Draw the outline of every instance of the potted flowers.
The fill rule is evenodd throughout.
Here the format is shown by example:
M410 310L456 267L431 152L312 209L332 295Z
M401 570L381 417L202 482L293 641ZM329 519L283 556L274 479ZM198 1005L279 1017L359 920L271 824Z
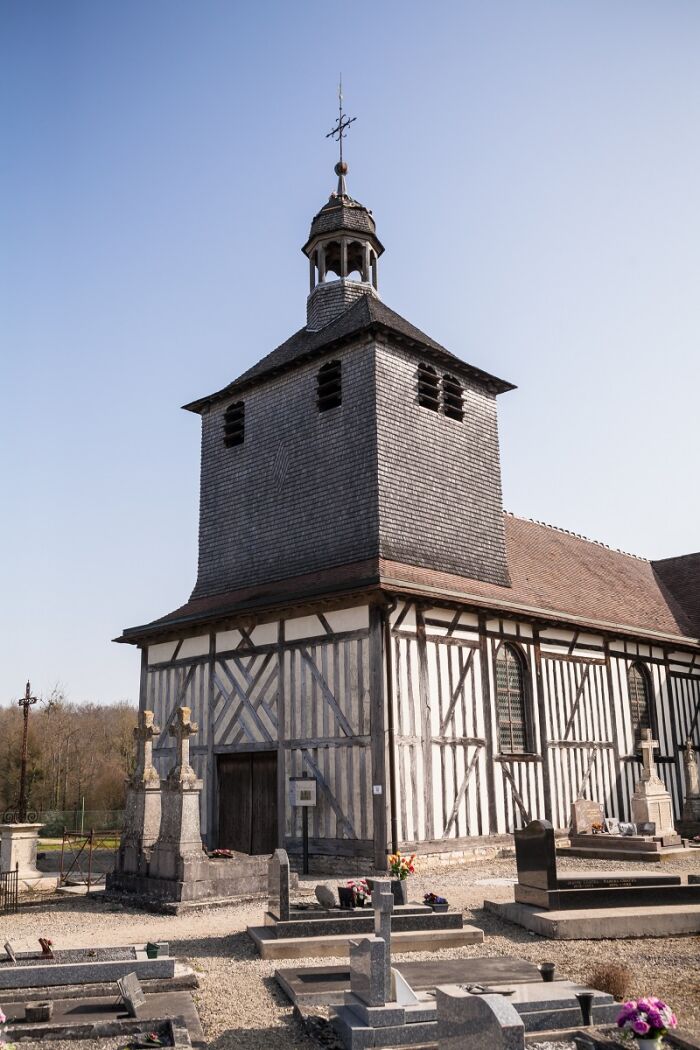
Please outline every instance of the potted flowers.
M440 896L431 892L424 895L424 903L428 906L435 912L447 912L449 907L449 903L446 898Z
M668 1029L677 1027L677 1018L669 1006L655 996L624 1002L617 1020L617 1026L631 1034L636 1042L638 1050L657 1050L664 1045L662 1041Z
M407 903L407 892L405 882L408 876L415 873L415 853L408 858L404 857L400 851L389 856L389 865L390 871L393 877L392 882L392 891L395 901L398 905Z
M0 1047L3 1050L14 1050L16 1044L6 1044L3 1038L4 1023L8 1020L0 1007Z
M349 880L346 887L351 890L353 898L353 906L358 907L364 907L366 900L370 895L370 889L366 879L360 879L356 880Z

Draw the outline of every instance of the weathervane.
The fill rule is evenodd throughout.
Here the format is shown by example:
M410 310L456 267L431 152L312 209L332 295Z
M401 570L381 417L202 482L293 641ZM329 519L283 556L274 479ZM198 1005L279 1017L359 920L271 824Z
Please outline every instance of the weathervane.
M343 139L346 135L348 126L358 118L349 118L343 112L342 73L339 82L338 94L339 104L339 116L336 126L326 135L326 139L330 137L338 140L339 144L339 161L335 168L336 173L342 178L347 172L347 165L343 160Z

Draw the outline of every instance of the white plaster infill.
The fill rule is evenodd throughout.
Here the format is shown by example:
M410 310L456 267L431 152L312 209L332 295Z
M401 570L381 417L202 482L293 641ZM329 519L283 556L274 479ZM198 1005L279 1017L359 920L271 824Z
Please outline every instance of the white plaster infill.
M19 893L56 891L58 879L56 875L48 875L39 871L36 866L37 844L39 831L45 825L37 823L0 824L0 870L4 872L18 870Z

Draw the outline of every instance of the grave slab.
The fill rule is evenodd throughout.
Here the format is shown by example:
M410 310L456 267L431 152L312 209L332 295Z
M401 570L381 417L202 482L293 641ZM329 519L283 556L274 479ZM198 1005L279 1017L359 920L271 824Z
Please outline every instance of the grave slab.
M17 952L17 960L0 959L0 989L24 988L87 983L112 982L134 971L139 979L173 978L175 971L175 959L168 954L168 945L164 942L159 942L161 950L157 959L148 959L145 944L114 947L109 949L77 948L69 950L54 948L54 958L48 958L38 952L33 955Z
M415 992L432 991L440 984L477 984L489 987L493 982L509 984L540 981L541 977L537 965L514 957L478 957L461 959L433 959L417 961L404 960L396 967ZM345 993L350 991L350 969L346 964L325 967L287 968L275 970L275 979L293 1004L303 1006L343 1003ZM555 980L560 980L559 975L555 973Z
M327 935L316 937L277 938L269 927L247 927L247 934L253 941L262 958L279 959L333 956L347 957L349 953L349 941L355 939L353 935ZM447 929L392 932L392 948L395 952L432 951L480 943L484 940L483 930L473 926L466 925L459 929Z
M437 1038L441 1050L481 1050L486 1046L499 1050L523 1050L525 1030L523 1021L509 1001L500 995L475 996L454 984L438 988L436 992L437 1012Z
M484 900L485 909L506 920L547 938L566 940L593 940L648 937L662 937L700 933L700 905L668 905L640 907L618 907L578 910L547 910L515 902L497 902Z

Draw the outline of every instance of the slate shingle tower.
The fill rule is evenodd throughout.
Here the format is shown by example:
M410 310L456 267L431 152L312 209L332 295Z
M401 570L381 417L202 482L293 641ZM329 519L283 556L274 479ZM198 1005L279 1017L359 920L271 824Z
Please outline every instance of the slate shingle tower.
M344 165L335 191L314 218L303 251L310 261L310 286L306 326L226 388L185 406L203 417L199 577L192 597L200 597L343 566L353 566L362 579L378 578L378 558L451 572L498 584L508 584L502 506L495 395L511 386L462 362L382 303L378 291L378 261L383 252L372 213L347 193Z

